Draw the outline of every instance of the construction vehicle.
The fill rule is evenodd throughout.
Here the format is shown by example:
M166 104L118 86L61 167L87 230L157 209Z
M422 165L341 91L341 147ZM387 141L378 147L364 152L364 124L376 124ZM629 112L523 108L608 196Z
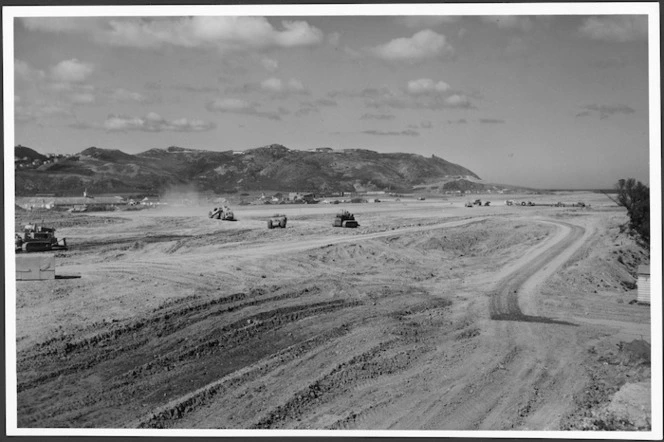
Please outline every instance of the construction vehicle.
M465 207L469 207L471 208L473 207L473 203L472 203L469 201L465 203Z
M225 206L221 206L223 207L215 208L209 212L208 217L214 219L230 221L234 221L236 220L232 211L229 207Z
M514 200L506 200L506 205L510 206L514 205Z
M357 228L360 224L355 220L354 215L350 213L346 210L343 210L336 214L335 219L333 223L333 227Z
M482 203L480 199L476 199L473 204L475 205L482 206Z
M65 238L58 240L55 236L55 228L46 227L34 224L25 225L23 236L15 233L15 248L16 252L37 252L57 250L68 250Z
M490 201L486 201L484 204L484 206L490 206Z
M268 229L272 229L276 227L285 228L286 228L287 218L288 217L284 214L275 214L267 221L267 225Z

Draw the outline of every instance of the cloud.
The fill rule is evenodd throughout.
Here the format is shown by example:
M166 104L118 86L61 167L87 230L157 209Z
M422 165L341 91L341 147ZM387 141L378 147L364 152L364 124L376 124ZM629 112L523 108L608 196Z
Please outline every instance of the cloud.
M395 18L396 23L412 29L432 28L444 24L455 23L461 20L462 17L458 16L435 16L431 15L425 16L419 16L415 15L413 16L404 16Z
M431 121L422 121L420 124L420 128L426 129L430 129L434 126L433 125Z
M92 32L100 28L106 21L102 18L84 17L86 18L74 17L26 17L18 20L25 28L31 31L36 31L58 33L71 33Z
M532 20L526 16L502 15L498 15L494 16L483 16L479 18L484 23L496 25L500 29L506 29L519 30L525 32L530 31L533 26Z
M627 42L641 40L647 40L648 32L648 28L647 15L635 16L601 16L591 17L585 20L579 31L583 36L596 40L612 42Z
M275 48L287 48L316 45L323 41L323 32L304 21L292 20L282 20L278 30L264 17L242 16L196 16L194 17L170 17L142 18L138 17L97 19L84 17L64 19L42 18L23 18L22 22L26 28L33 31L79 33L90 34L93 40L100 44L141 48L157 48L169 45L192 48L197 47L215 47L221 50L238 51L249 49L265 50Z
M610 105L605 105L592 104L588 105L582 106L583 111L576 114L576 117L583 117L593 115L598 115L600 119L605 119L613 115L618 114L625 114L625 115L634 113L636 111L634 109L624 104Z
M15 81L21 81L30 82L39 81L43 80L46 76L44 71L36 69L30 66L27 62L17 59L15 59L14 64L14 71Z
M338 47L338 46L340 42L341 34L338 32L335 32L328 34L326 39L328 44L333 47Z
M176 132L198 132L211 130L216 127L214 123L208 122L202 120L182 118L174 120L168 120L156 113L152 112L143 117L134 117L123 115L110 115L100 127L109 132L143 131L148 132L163 132L167 131ZM87 125L84 123L77 123L79 128L92 128L96 125Z
M80 61L76 59L72 59L66 60L60 62L51 68L50 72L52 78L56 81L67 83L79 83L84 81L91 75L94 70L94 68L92 64Z
M364 113L360 118L360 120L391 120L395 119L395 115L383 114L378 114Z
M504 124L505 122L506 121L501 119L487 118L480 118L479 121L482 124Z
M411 129L399 131L388 131L368 130L362 131L362 133L371 135L380 136L420 136L419 132Z
M363 98L366 106L372 108L417 109L423 109L436 110L446 108L457 108L474 109L475 107L467 94L452 89L445 82L435 82L429 79L422 79L409 82L404 90L394 90L388 87L366 88L359 91L333 91L328 93L329 97Z
M592 62L592 66L602 69L620 68L627 65L627 59L624 57L610 57L596 60Z
M41 102L26 106L18 104L15 105L15 119L17 123L23 123L33 121L35 121L46 118L54 118L71 117L73 114L71 107L67 107L56 104L48 104Z
M409 94L415 95L419 95L431 93L442 93L446 92L451 88L448 84L443 81L434 82L433 80L426 78L414 80L408 82L407 86L407 90Z
M265 57L263 58L262 58L260 62L264 69L268 71L269 72L274 72L278 69L279 65L278 61L271 58Z
M403 61L413 63L433 59L442 58L453 55L454 49L448 44L444 35L435 32L429 29L425 29L416 33L410 38L398 38L382 45L379 45L368 49L368 53L380 59L388 61L397 62Z
M93 93L83 92L75 92L68 95L68 99L75 104L91 104L96 102L96 97Z
M280 109L280 112L264 111L258 109L258 105L241 99L231 98L224 98L222 99L218 99L208 103L206 107L211 112L231 113L254 116L274 120L281 120L280 114L286 113L284 109Z
M309 92L299 80L292 78L286 82L278 78L272 77L261 82L259 87L263 90L273 94L279 95L302 94L306 94Z
M123 88L119 88L114 90L110 94L110 100L117 102L129 102L144 103L148 100L143 94L136 92L127 90Z
M204 93L214 93L219 92L219 88L210 86L200 85L193 85L189 84L179 83L180 84L173 85L171 89L178 90L187 92ZM157 90L161 89L161 84L150 83L146 84L146 88L150 89Z
M447 123L450 124L467 124L467 120L464 118L460 118L462 119L454 120L447 120Z

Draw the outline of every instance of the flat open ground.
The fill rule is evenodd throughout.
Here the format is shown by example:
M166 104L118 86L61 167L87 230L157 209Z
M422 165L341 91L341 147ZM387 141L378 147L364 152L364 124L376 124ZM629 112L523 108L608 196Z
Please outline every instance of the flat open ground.
M493 201L490 207L464 208L465 199L407 199L371 204L254 206L233 207L238 222L208 219L209 206L91 214L43 215L72 248L56 254L56 281L17 282L18 427L479 430L548 430L589 428L620 387L649 387L650 363L620 342L650 341L650 307L629 303L637 298L632 271L647 255L619 227L628 220L624 210L599 193L508 197L538 202L585 201L591 208L505 206L504 197L478 196ZM333 215L342 208L352 210L361 225L356 229L332 228ZM276 212L288 214L288 228L267 230L266 219ZM642 427L649 425L649 405L631 403L641 410ZM25 211L17 214L17 224L38 220Z

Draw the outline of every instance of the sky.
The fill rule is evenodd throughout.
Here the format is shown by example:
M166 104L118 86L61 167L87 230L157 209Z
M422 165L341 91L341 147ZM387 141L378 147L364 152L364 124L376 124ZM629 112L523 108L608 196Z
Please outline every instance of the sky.
M468 168L488 182L543 188L607 188L627 176L649 183L649 132L648 21L646 15L347 15L263 16L249 15L51 17L19 17L14 20L14 142L44 153L76 153L93 146L135 154L149 149L176 146L217 151L250 149L275 143L302 150L318 147L371 149L380 152L402 152L436 156Z

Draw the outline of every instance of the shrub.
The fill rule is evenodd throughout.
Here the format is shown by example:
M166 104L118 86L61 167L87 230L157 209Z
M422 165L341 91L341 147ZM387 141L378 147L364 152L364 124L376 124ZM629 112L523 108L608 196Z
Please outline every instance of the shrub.
M649 242L650 231L649 220L649 188L640 182L636 182L632 177L626 180L620 179L616 185L618 192L618 203L627 209L630 220L629 224L630 228L638 234L644 241Z

